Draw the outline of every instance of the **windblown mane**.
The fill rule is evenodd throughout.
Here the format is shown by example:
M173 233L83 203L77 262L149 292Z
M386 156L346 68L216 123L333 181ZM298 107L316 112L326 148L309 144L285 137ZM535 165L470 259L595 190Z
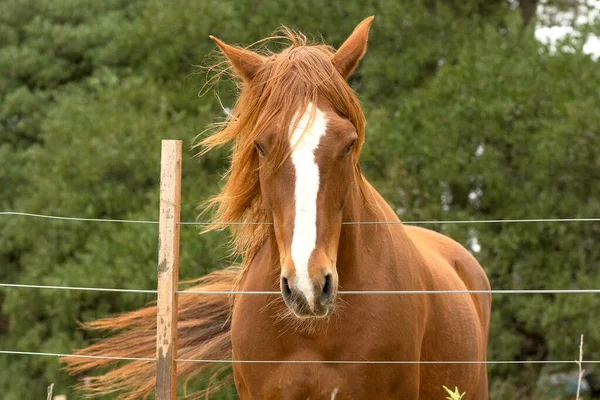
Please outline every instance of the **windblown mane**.
M259 163L254 144L260 134L270 129L279 133L274 146L275 154L262 166L271 171L279 167L288 155L285 144L289 142L290 127L298 122L295 118L302 115L308 103L318 104L319 99L327 101L337 112L346 117L354 124L358 137L357 143L353 151L359 153L365 138L365 118L356 95L344 78L335 68L331 60L335 52L333 47L320 43L310 44L303 34L282 27L279 35L264 39L261 43L283 38L291 44L278 54L268 50L258 50L267 60L250 81L236 79L239 95L226 121L215 125L218 131L200 141L197 145L202 147L201 155L218 146L231 142L233 146L230 166L225 175L226 182L220 193L207 202L206 211L212 210L211 223L205 231L225 229L228 223L247 222L270 223L263 207L258 174ZM253 257L264 242L270 229L268 224L232 224L231 229L231 255L242 257L241 279ZM357 162L355 170L362 193L367 194L366 184ZM213 71L220 68L218 75L232 68L228 63L224 62L207 69Z
M289 155L289 127L296 124L296 114L302 115L309 102L318 105L320 101L327 101L338 113L352 120L358 135L357 144L352 151L359 152L364 140L365 119L356 96L332 62L335 49L323 44L309 45L306 36L282 27L282 35L267 40L286 38L290 45L279 53L261 51L266 60L250 81L238 81L239 96L227 120L217 125L217 131L197 144L203 148L200 154L232 141L233 147L230 167L225 176L226 181L220 193L210 200L205 210L213 210L207 231L231 227L232 238L231 255L242 258L242 265L214 271L196 282L189 290L210 291L230 291L238 289L251 261L272 228L262 203L258 172L259 164L254 145L255 139L262 133L270 129L277 133L272 156L261 166L267 169L263 172L275 171ZM102 396L115 392L121 393L119 398L124 400L146 398L152 393L156 380L154 363L138 360L125 362L104 358L107 354L121 357L152 358L156 356L156 305L151 305L142 309L84 324L86 331L111 331L114 335L75 352L75 356L62 358L69 373L88 376L79 387L89 395ZM177 358L193 360L226 360L231 358L231 298L216 294L200 296L181 296L178 304L179 322ZM187 380L197 376L213 375L208 388L187 396L194 398L206 397L230 382L231 376L223 364L189 362L178 365L178 377ZM356 179L365 198L369 190L357 163L355 167ZM207 69L226 71L225 62ZM260 224L230 224L228 223L251 222Z

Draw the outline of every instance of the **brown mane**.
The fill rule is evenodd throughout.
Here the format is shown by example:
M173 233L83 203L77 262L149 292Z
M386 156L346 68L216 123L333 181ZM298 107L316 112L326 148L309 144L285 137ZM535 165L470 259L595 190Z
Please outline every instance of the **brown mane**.
M220 230L230 226L232 238L231 243L232 255L243 257L240 280L244 275L247 266L264 241L269 231L269 225L226 225L227 223L246 222L270 223L261 205L262 201L258 177L258 157L253 143L261 133L268 129L275 129L282 134L276 135L279 142L275 147L280 151L265 168L276 169L287 156L284 144L290 140L287 131L294 123L293 119L299 109L303 111L309 102L318 103L319 99L327 101L339 113L350 119L359 137L354 150L358 155L365 139L365 118L356 95L331 62L336 49L321 43L310 44L305 35L283 27L280 35L270 37L267 41L284 38L291 44L278 54L267 50L260 51L267 61L249 82L238 79L239 96L226 121L215 126L221 129L200 141L197 145L202 147L201 155L218 146L233 142L233 147L230 166L225 175L226 182L220 193L207 202L205 211L213 210L211 218L212 223L205 231ZM355 170L363 194L367 193L365 182L357 162ZM222 67L224 62L207 69L212 70ZM231 67L220 70L226 72Z
M279 36L274 36L259 42L264 43L284 38L290 45L279 53L263 49L259 54L267 60L250 83L237 79L239 96L226 121L214 125L218 130L198 143L202 154L216 147L232 142L231 164L225 175L226 181L220 193L208 201L205 212L212 211L210 219L212 223L205 231L220 230L231 226L231 256L243 258L242 265L215 271L197 281L187 290L213 290L230 291L238 289L250 263L268 235L270 222L263 208L258 176L258 157L253 144L258 135L268 129L277 129L278 152L264 167L274 171L288 156L285 144L289 139L287 133L295 114L311 102L325 101L340 114L349 118L354 125L358 136L357 144L354 148L357 157L365 137L365 120L356 95L332 63L334 48L321 43L310 44L304 35L283 27ZM89 376L79 387L89 395L100 396L113 392L121 392L120 399L145 398L151 394L155 383L154 364L143 361L121 362L101 358L109 353L123 357L155 357L156 306L152 305L143 309L91 322L82 326L87 330L119 333L75 352L78 356L91 356L95 358L62 357L68 371L73 374L89 374L99 369L106 372ZM210 296L182 296L179 301L179 333L178 358L191 359L231 359L230 319L233 300L225 296ZM187 395L194 398L208 396L230 381L231 376L222 376L225 366L206 363L180 363L177 376L186 380L203 373L212 374L211 385L204 390ZM206 69L217 73L204 85L207 90L217 78L234 68L224 60ZM369 190L357 163L354 170L364 197ZM256 222L265 224L229 225L238 222Z

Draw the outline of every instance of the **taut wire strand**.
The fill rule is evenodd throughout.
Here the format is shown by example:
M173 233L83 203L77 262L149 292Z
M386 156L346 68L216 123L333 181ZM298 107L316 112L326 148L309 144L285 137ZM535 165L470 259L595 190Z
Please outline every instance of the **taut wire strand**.
M156 361L155 358L129 357L103 356L82 355L72 354L51 353L41 352L10 351L8 350L0 350L0 354L21 355L49 356L60 357L88 358L89 359L106 359L117 360L140 361Z
M490 290L372 290L350 291L338 291L338 294L345 295L407 295L430 294L600 294L600 289L495 289ZM158 290L106 288L65 286L35 285L0 283L0 287L17 288L51 289L62 290L87 291L112 292L133 293L156 294ZM176 294L183 295L280 295L280 291L206 291L184 290L178 290Z
M0 215L21 216L41 218L49 219L62 220L76 221L99 222L129 223L148 224L158 224L158 221L148 220L137 220L115 219L106 219L90 218L68 217L40 214L6 211L2 211Z
M424 361L396 360L325 360L242 360L220 359L177 359L176 362L218 363L222 364L225 363L248 364L252 363L259 364L273 363L285 364L289 364L293 363L298 364L387 364L391 365L396 364L576 364L578 361L570 360L522 360L474 361L468 360L446 361ZM42 356L65 357L83 358L104 359L134 361L156 361L156 358L133 357L97 356L55 353L0 350L0 354L17 355L29 355ZM583 360L581 364L600 364L600 360Z
M412 221L368 221L342 222L342 225L371 225L375 224L386 225L398 225L402 224L409 225L453 224L470 224L493 223L538 223L561 222L600 222L600 218L539 218L537 219L498 219L476 220L434 220ZM60 220L98 222L129 223L148 224L158 224L158 221L152 220L103 219L91 218L68 217L30 213L6 211L2 211L0 215L33 217ZM269 225L272 223L266 222L205 222L207 221L191 222L179 222L180 225Z
M338 294L347 295L405 295L428 294L596 294L600 293L600 289L495 289L490 290L372 290L350 291L338 291ZM0 283L0 287L17 288L53 289L60 290L89 291L111 292L134 293L156 294L158 290L106 288L65 286L38 285L18 284ZM280 291L207 291L179 290L176 294L185 295L193 294L196 295L279 295Z
M428 294L573 294L577 293L582 294L600 294L600 289L511 289L505 290L499 289L491 290L372 290L350 291L338 291L337 294L348 295L405 295ZM176 293L183 295L191 294L202 295L270 295L281 294L281 291L207 291L181 290Z
M156 294L157 290L130 289L108 288L86 287L61 286L39 285L18 284L0 283L0 287L19 288L25 288L48 289L64 290L85 291L114 292L131 293L147 293Z

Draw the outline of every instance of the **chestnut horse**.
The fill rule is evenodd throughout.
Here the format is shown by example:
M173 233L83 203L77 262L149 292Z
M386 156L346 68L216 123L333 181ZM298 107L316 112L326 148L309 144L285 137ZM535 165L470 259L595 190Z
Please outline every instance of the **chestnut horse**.
M232 359L235 384L241 399L444 399L443 384L466 393L464 399L488 399L486 363L451 363L455 361L485 361L491 304L490 294L338 294L339 287L347 291L490 290L488 279L478 262L459 243L433 231L401 224L393 211L360 172L359 157L365 138L365 119L356 96L346 81L366 52L371 17L362 21L337 51L326 45L307 45L304 35L283 29L292 45L278 53L259 53L228 45L212 37L239 78L241 93L224 128L203 141L206 150L233 141L232 163L222 192L212 200L215 222L266 222L232 226L234 252L243 256L243 265L208 275L193 290L280 291L282 296L256 294L180 296L179 359ZM154 307L91 323L90 328L129 329L78 352L85 355L154 357ZM146 397L154 386L154 364L136 360L89 380L84 387L100 394L123 389L123 398ZM111 366L114 360L67 358L68 368L77 374L98 366ZM213 366L203 363L179 362L179 375L186 378ZM235 361L274 361L261 364Z

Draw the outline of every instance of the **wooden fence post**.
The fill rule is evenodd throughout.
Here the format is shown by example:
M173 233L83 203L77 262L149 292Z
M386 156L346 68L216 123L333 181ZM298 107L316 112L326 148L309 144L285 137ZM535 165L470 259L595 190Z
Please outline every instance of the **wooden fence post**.
M179 258L181 178L182 142L178 140L162 140L161 145L160 209L159 224L158 270L157 317L157 333L156 400L176 400L177 386L177 329L178 309L177 292L178 288Z

